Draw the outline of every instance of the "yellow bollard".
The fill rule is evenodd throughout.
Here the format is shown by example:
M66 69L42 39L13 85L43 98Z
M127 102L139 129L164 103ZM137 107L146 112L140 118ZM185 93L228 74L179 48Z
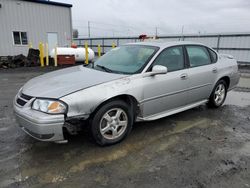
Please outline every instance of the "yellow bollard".
M29 43L29 48L33 48L32 43Z
M44 67L44 46L40 41L39 45L40 57L40 63L41 67Z
M101 47L102 46L98 45L98 57L101 57Z
M57 67L58 66L57 59L57 44L55 47L54 61L54 66Z
M46 43L46 66L49 66L49 54L48 43Z
M115 48L116 46L114 42L112 44L112 48Z
M88 63L89 59L88 54L89 56L88 51L88 44L89 43L85 42L85 64L87 64L88 66L89 61Z

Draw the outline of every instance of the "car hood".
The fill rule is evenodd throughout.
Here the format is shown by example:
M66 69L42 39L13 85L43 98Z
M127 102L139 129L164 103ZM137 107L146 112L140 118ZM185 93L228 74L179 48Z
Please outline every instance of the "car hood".
M56 71L39 76L34 78L29 81L23 86L22 93L31 96L35 97L54 98L59 98L63 96L67 95L73 92L87 88L92 86L111 81L117 79L125 77L127 75L109 73L96 70L88 68L84 68L83 66L74 66L76 67L67 68Z

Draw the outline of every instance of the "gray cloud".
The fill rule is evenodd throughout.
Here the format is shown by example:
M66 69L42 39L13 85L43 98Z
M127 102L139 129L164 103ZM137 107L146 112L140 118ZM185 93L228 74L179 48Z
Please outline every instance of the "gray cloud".
M64 2L73 4L73 24L75 28L79 29L81 35L86 36L87 34L87 21L90 21L91 27L91 32L92 36L117 36L138 35L143 33L151 35L155 34L155 28L158 27L158 31L160 35L169 34L180 34L183 26L184 26L184 33L213 33L236 32L246 32L250 31L250 0L208 0L204 1L198 0L125 0L91 0L87 1L73 0L65 0Z

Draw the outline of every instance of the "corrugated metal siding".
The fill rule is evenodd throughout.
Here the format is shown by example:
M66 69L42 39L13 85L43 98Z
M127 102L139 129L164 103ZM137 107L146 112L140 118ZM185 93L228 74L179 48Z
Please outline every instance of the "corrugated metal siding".
M250 36L245 36L241 37L221 37L220 42L220 47L223 48L229 48L227 47L236 48L250 48Z
M219 53L225 54L229 54L233 56L236 60L241 62L250 63L250 55L249 51L232 50L231 50L220 50Z
M71 24L71 10L70 8L51 5L41 4L22 1L14 0L0 0L1 5L2 3L2 8L0 8L0 56L9 55L13 55L22 54L27 55L28 50L28 46L17 46L13 44L13 40L12 31L26 31L28 35L28 39L32 44L34 48L38 48L39 42L47 43L47 32L54 32L58 33L58 45L63 46L70 45L71 41L72 31Z
M210 47L217 47L217 44L218 38L216 37L203 38L201 37L193 38L189 37L191 38L187 37L189 38L184 38L185 41L192 41L201 43L206 45Z

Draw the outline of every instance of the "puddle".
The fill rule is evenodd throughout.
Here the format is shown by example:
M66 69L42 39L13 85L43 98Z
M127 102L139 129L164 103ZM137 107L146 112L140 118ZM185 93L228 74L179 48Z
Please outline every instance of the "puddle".
M227 96L226 100L224 104L227 105L234 105L242 107L245 107L250 105L250 92L242 92L230 91L227 95Z
M179 140L177 135L194 127L202 127L207 126L211 123L208 119L204 118L196 118L195 120L189 121L178 121L173 128L169 129L163 126L159 126L163 130L155 129L155 133L146 139L139 138L140 140L136 137L131 138L124 142L115 146L111 147L102 148L97 147L93 147L81 148L85 152L79 152L76 157L72 149L68 151L64 151L64 154L62 158L56 162L51 159L45 163L43 158L46 157L35 153L37 155L42 158L37 158L36 156L32 156L32 150L29 150L27 153L23 154L23 158L25 159L24 155L30 157L25 160L29 160L29 164L34 163L33 167L30 167L26 162L26 165L20 167L21 171L22 177L31 177L31 179L35 177L37 181L43 184L46 183L57 183L62 182L66 180L74 173L82 172L89 167L106 163L111 163L120 159L128 161L130 153L141 151L145 157L150 159L155 153L160 153L166 151L170 147L176 144ZM135 173L144 168L144 161L137 160L128 162L130 164L124 164L124 168L126 168L129 173ZM45 165L42 167L38 168L42 162L44 164L48 163L54 163L53 167ZM96 182L103 181L103 177L100 177L95 180ZM158 123L166 124L164 121L158 121ZM34 159L37 162L33 162ZM67 163L64 163L66 159ZM27 179L22 181L28 181ZM145 154L145 150L147 153ZM71 158L71 160L67 159ZM105 177L104 180L105 183Z
M212 123L208 120L210 119L204 118L196 118L196 120L194 121L180 121L178 122L176 127L174 128L172 132L175 133L180 133L190 129L194 127L196 127L205 128L211 124Z
M8 130L10 128L8 127L2 127L4 128L0 128L0 132L4 132Z
M194 127L198 127L199 126L204 127L204 125L209 126L208 119L200 118L198 118L194 121L179 121L173 129L167 132L161 132L161 134L158 134L149 138L145 141L145 140L138 141L132 144L130 143L124 144L123 147L114 149L112 152L103 151L99 157L95 152L95 157L93 157L89 156L89 158L84 160L77 164L71 167L69 171L70 173L74 173L80 171L82 171L87 167L94 164L108 162L114 161L127 156L129 153L135 150L140 150L141 148L145 148L146 145L151 145L151 150L152 148L155 152L158 151L162 151L169 147L169 146L174 144L177 140L175 139L171 141L161 143L161 145L157 144L157 148L154 148L154 143L166 137L180 133L181 133Z
M239 152L241 155L250 156L250 142L246 142L243 147L239 150Z

